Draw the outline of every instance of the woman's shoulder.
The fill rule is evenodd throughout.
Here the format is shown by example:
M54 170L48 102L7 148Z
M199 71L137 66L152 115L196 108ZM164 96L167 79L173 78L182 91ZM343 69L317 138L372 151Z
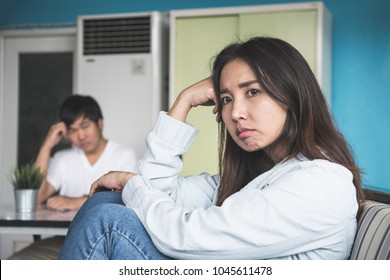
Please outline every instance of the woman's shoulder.
M277 185L282 188L290 188L290 186L296 186L305 189L305 188L312 189L314 185L318 187L323 186L330 186L330 188L337 185L352 186L353 175L348 169L341 165L327 160L319 159L310 160L303 157L299 157L284 161L278 164L271 169L254 180L256 185L259 184L267 186L272 185Z
M335 163L328 160L322 159L315 159L311 160L301 157L299 157L288 161L284 163L284 167L281 168L283 172L284 168L285 175L296 176L302 176L306 178L312 178L317 180L321 178L321 179L325 180L335 178L343 178L352 179L352 174L347 168L340 164Z
M274 190L307 196L308 199L313 199L317 196L319 202L322 199L333 197L334 202L340 199L340 203L347 200L356 200L355 188L353 182L353 175L348 169L341 165L327 160L319 159L310 160L304 159L295 159L285 163L279 172L278 176L275 176L270 184L272 185ZM335 196L340 198L336 199L335 200Z

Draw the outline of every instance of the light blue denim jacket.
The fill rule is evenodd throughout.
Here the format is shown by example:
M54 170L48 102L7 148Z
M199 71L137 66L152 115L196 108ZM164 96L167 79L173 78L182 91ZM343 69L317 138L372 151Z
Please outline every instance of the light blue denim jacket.
M358 207L351 172L342 166L325 160L292 159L278 164L269 171L258 176L240 191L227 198L221 207L215 206L215 202L219 179L218 175L203 174L183 178L178 176L182 165L180 155L185 154L197 135L197 129L188 124L176 120L161 112L154 128L147 138L148 149L143 159L138 162L135 175L125 186L122 196L127 207L134 209L158 249L168 256L178 259L345 259L349 256L356 230L356 215Z

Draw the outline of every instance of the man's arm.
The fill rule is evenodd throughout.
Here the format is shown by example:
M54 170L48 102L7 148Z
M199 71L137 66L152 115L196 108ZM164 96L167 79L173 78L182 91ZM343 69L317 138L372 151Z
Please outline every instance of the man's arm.
M49 184L45 178L44 180L40 187L38 194L37 200L38 204L42 204L46 202L44 201L47 201L49 197L53 195L55 193L55 189L50 183Z
M45 178L42 183L39 190L38 197L38 204L42 203L53 194L55 190L53 186L47 182L46 177L50 158L52 149L62 140L65 139L67 130L65 123L61 122L53 125L50 129L41 148L35 161L35 165L45 174Z
M87 199L88 198L87 196L77 197L70 197L58 195L51 197L47 200L46 205L47 208L53 210L63 211L70 210L78 210Z

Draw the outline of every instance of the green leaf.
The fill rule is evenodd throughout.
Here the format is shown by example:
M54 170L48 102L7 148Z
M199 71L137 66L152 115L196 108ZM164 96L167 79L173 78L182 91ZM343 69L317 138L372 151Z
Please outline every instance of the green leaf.
M15 189L39 189L39 188L43 181L45 176L44 175L41 171L39 167L36 167L33 163L29 163L13 169L12 169L10 174L8 177L8 179Z

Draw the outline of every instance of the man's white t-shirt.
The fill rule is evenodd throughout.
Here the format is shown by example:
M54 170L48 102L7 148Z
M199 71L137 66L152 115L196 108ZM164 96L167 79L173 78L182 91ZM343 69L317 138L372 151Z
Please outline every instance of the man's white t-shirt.
M88 194L92 183L103 175L110 171L128 171L133 172L137 161L135 153L132 149L124 145L109 140L102 154L98 160L94 165L90 164L86 156L82 150L76 147L72 147L68 149L57 152L50 160L48 169L47 180L55 189L60 195L72 197L80 197Z

